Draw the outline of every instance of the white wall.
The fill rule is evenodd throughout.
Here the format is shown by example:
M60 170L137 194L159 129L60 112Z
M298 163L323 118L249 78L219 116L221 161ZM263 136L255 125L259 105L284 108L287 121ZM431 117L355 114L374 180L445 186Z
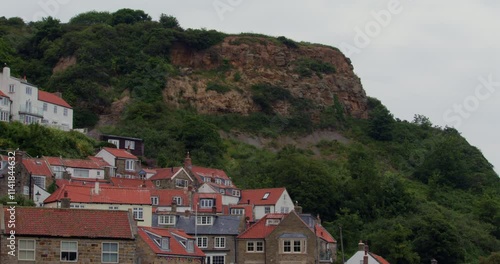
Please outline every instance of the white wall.
M363 263L364 251L357 251L351 258L346 261L346 264L358 264ZM379 263L377 260L370 255L368 255L368 263Z
M256 220L260 219L265 216L265 207L270 207L270 213L275 213L275 206L273 205L258 205L254 206L254 216Z
M103 149L102 149L94 156L99 157L100 157L104 159L107 163L114 167L116 167L115 160L115 156L114 156L110 153Z
M89 179L104 179L104 169L87 169L89 172ZM76 177L74 171L76 169L83 169L81 168L73 168L69 167L65 169L71 174L72 177Z
M285 190L280 197L276 204L276 206L275 208L277 213L282 213L281 208L285 207L289 209L288 210L284 212L287 213L294 209L294 204L291 198L286 190Z
M137 226L142 226L151 227L152 221L152 205L142 205L120 204L103 204L81 203L77 203L71 202L72 205L84 205L84 209L110 210L109 207L112 206L118 206L118 210L127 211L130 209L132 212L132 208L137 207L143 207L143 221L137 221ZM44 204L44 207L55 208L60 208L62 204L55 202L47 204ZM78 210L77 208L73 210Z
M232 196L226 195L222 195L222 203L223 205L238 204L239 200L239 197Z
M63 130L69 130L73 128L73 109L69 108L42 101L39 101L39 108L43 109L43 105L46 104L47 106L47 110L43 112L43 118L42 122L44 125L53 126ZM64 109L68 109L67 116L64 116ZM54 107L58 108L55 114L54 112Z

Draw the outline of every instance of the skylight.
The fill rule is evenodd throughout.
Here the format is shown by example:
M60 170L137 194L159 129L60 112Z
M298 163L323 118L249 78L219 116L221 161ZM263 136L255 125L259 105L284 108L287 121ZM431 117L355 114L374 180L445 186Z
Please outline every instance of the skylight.
M263 197L262 199L264 200L268 199L268 198L270 194L269 192L266 192Z

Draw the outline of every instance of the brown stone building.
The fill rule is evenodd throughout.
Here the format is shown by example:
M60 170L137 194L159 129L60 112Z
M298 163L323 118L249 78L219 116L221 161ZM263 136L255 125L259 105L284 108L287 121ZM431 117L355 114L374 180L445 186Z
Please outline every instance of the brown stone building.
M0 246L0 263L48 263L72 262L81 263L136 263L136 236L137 228L129 212L125 211L109 211L101 210L40 208L30 207L15 207L15 218L11 217L14 211L10 208L0 208L0 227L1 231Z
M114 168L114 171L110 173L111 178L112 177L136 178L140 178L139 172L141 171L141 164L138 157L127 151L128 150L103 147L95 156L103 159Z
M162 168L156 169L156 174L149 179L157 189L183 189L191 187L195 184L194 180L184 168L180 167L173 167L169 168Z
M301 263L305 264L326 263L332 263L335 261L336 249L336 242L333 238L320 224L318 220L307 214L298 214L294 211L287 214L276 213L268 214L238 236L237 253L238 251L238 263L251 263L255 264L260 263Z

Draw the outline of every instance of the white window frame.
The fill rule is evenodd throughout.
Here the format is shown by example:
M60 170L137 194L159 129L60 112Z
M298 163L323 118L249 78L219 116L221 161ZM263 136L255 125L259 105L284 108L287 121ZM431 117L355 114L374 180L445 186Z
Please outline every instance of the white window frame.
M280 244L280 252L284 254L304 254L307 252L306 249L306 240L304 239L281 239ZM289 251L285 251L285 243L288 242L289 244ZM297 244L296 246L297 241L299 244L299 249L297 252L296 248Z
M79 169L75 168L73 171L73 177L82 178L88 178L90 177L90 173L89 169ZM80 173L77 173L78 172Z
M53 110L54 114L57 114L57 105L54 105L54 109Z
M262 200L267 200L270 194L269 192L266 192L263 197Z
M157 196L151 196L151 201L152 205L158 205L159 203L159 197Z
M48 106L47 103L43 103L43 111L47 111L48 110Z
M28 86L26 86L26 94L28 95L32 95L32 87Z
M104 263L119 263L119 242L102 242L101 255L101 262ZM104 261L104 255L106 254L116 254L116 262L112 261ZM116 244L116 251L105 251L104 248L104 244Z
M211 216L197 216L196 221L196 225L212 225L213 223L213 217Z
M234 190L236 189L232 190L232 195L238 197L240 197L241 193L240 194L240 190Z
M134 219L141 220L145 219L144 218L144 211L142 207L134 207L133 210L133 215Z
M10 115L8 111L0 111L1 115L0 113L0 121L9 121L9 115Z
M130 171L134 171L135 167L135 161L133 160L128 159L126 160L125 161L125 170Z
M129 149L134 150L135 148L135 141L129 140L125 140L125 149Z
M116 139L108 139L108 143L114 144L116 147L117 148L119 149L120 147L120 141Z
M188 187L188 181L185 179L175 179L175 185L176 187L180 187L185 188L183 187Z
M241 208L231 208L230 210L230 214L233 215L244 215L245 213L245 209Z
M218 184L221 185L222 183L222 179L218 178L217 177L215 181L217 185Z
M9 84L9 93L15 93L15 85L13 84Z
M214 240L214 248L220 249L225 248L226 248L226 238L224 237L215 237Z
M176 205L182 205L182 197L178 196L174 196L173 199L174 202L175 200Z
M267 214L271 213L271 207L269 206L265 206L264 209L264 213Z
M78 241L61 241L60 248L60 261L63 262L77 262L78 260ZM76 259L74 260L67 260L63 259L63 252L67 252L68 254L72 253L76 253ZM76 249L69 249L63 250L63 244L65 243L69 243L76 244Z
M207 255L206 259L207 257L206 263L214 264L214 258L222 258L222 261L218 261L216 264L222 263L226 263L225 262L226 255Z
M19 239L18 242L19 243L18 250L18 260L22 260L35 261L36 259L36 240L32 239ZM33 248L29 248L25 247L27 245L23 245L23 242L32 242L33 244ZM26 253L25 254L29 253L32 252L33 254L33 258L26 258L26 254L25 256L22 256L22 253Z
M247 242L246 252L253 253L263 253L264 251L264 242L262 241L247 241ZM258 250L259 246L260 243L260 246L261 250Z
M63 108L63 114L64 116L68 116L68 109L67 108Z
M158 215L158 224L161 225L175 225L176 223L176 216L174 215Z
M107 209L112 210L119 210L119 206L109 206L109 208Z
M197 246L200 248L207 248L208 246L208 237L197 237Z
M213 207L215 203L214 199L209 199L204 198L200 199L200 208L211 208Z
M159 187L160 187L161 183L160 180L156 180L155 183L156 186Z
M85 205L81 204L70 204L70 208L79 209L84 209L85 207Z

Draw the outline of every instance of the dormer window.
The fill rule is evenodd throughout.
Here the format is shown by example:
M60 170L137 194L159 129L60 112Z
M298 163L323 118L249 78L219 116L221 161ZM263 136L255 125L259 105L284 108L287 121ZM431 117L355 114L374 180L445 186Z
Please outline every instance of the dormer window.
M169 238L167 237L157 237L153 239L155 243L159 246L161 250L170 250L169 242Z
M232 190L232 194L233 196L240 197L240 190Z
M175 181L176 187L188 187L188 181L184 179L176 179Z
M212 208L214 205L214 199L200 199L200 207L203 208Z
M220 189L220 193L223 194L225 194L225 190L224 189Z
M155 196L152 196L151 199L152 205L158 205L159 203L159 197Z
M213 223L213 217L211 216L197 216L196 223L198 225L212 225Z
M9 93L14 93L15 91L15 85L14 84L10 84L9 87Z
M266 219L266 224L267 226L274 225L279 225L280 221L279 219Z
M125 169L125 170L130 171L134 171L135 163L134 165L134 160L126 160Z
M225 185L227 186L231 186L231 181L229 180L225 180Z
M233 215L244 215L245 211L243 208L232 208L230 212L232 216Z
M194 252L194 240L188 240L186 246L186 251L192 253Z
M174 196L173 199L173 203L174 201L176 205L182 205L182 197L178 196Z
M216 178L216 184L222 184L222 180L218 178Z
M211 182L211 179L208 177L204 177L203 180L205 182Z
M264 200L268 199L268 198L270 194L269 192L266 192L263 197L262 199Z

